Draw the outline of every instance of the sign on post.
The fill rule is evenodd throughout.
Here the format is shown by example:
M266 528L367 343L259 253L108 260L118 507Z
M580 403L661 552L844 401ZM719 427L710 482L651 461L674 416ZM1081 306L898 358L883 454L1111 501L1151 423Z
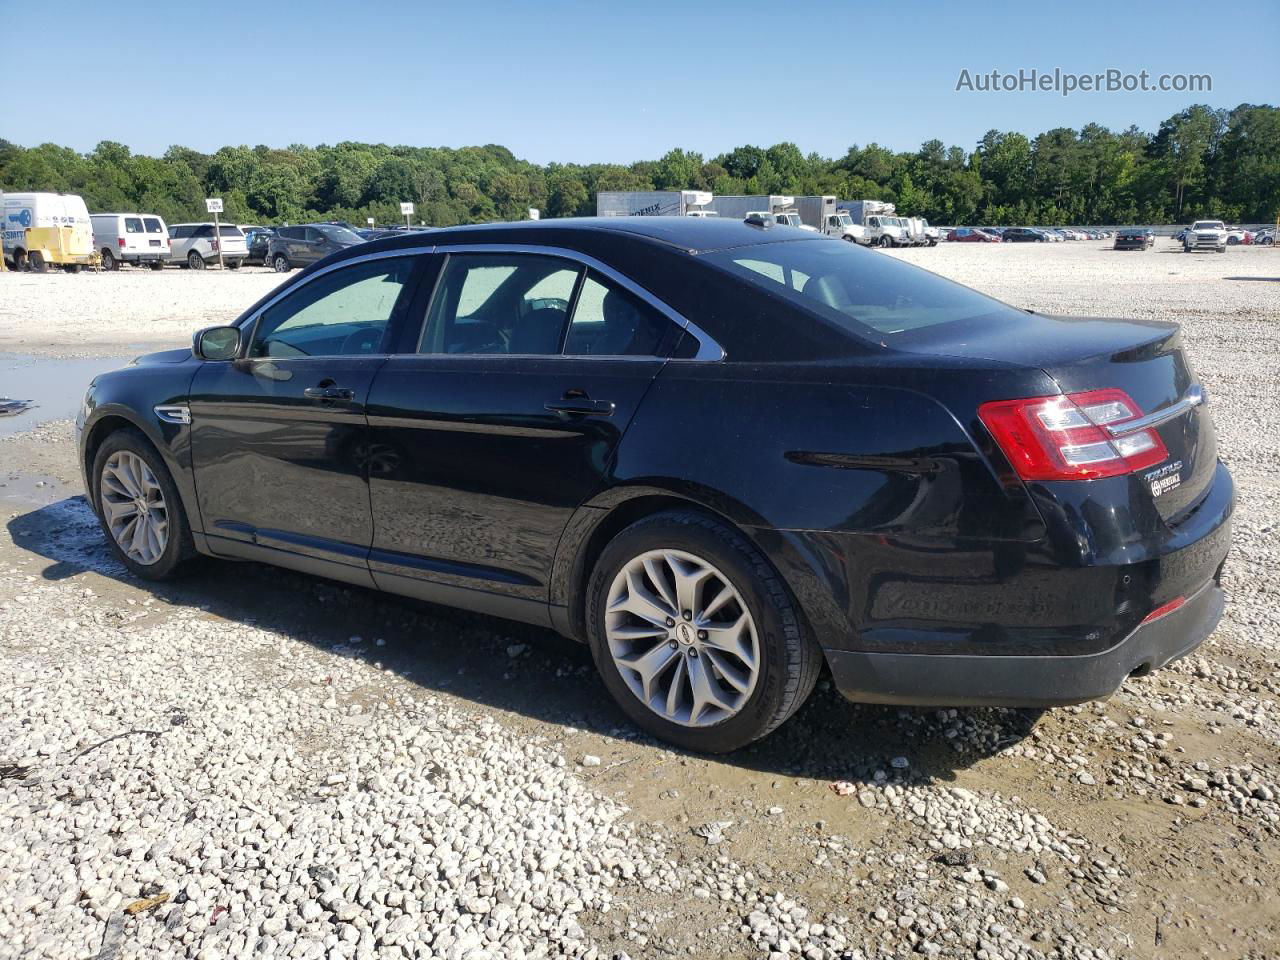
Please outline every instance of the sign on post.
M371 228L375 226L375 217L367 217L366 219L367 225Z
M540 220L540 210L537 208L528 208L528 215L529 219L535 221Z
M410 225L410 219L414 212L414 204L411 202L400 202L400 210L405 219L407 229Z
M219 216L223 210L223 202L221 198L207 198L206 203L207 211L213 214L215 222L214 239L214 245L218 255L218 263L219 271L223 269L223 262L220 227L220 220Z

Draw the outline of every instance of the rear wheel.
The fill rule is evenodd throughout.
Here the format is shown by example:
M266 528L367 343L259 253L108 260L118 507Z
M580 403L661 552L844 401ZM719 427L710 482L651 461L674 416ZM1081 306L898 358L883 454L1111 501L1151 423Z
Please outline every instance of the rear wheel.
M48 271L48 265L39 251L32 251L27 256L29 267L33 272L44 273Z
M66 264L63 268L66 273L71 274L78 274L81 270L81 264Z
M102 269L110 271L119 269L119 262L109 248L102 249Z
M187 261L189 268L195 270L201 270L205 269L205 262L198 252L192 251L188 256Z
M152 261L148 264L151 270L156 271L162 270L164 266L163 261L155 260L157 261Z
M272 266L275 272L282 273L288 272L291 268L290 264L286 256L282 254L277 254L272 261Z
M102 527L115 554L136 575L152 580L167 579L196 553L178 492L159 455L146 439L133 430L122 430L112 434L104 441L96 454L92 472L96 489L92 491Z
M241 265L241 261L239 259L227 261L226 265L228 269L233 270L238 270Z
M623 531L606 547L592 574L587 591L587 627L594 660L611 695L635 723L655 736L690 749L709 752L729 752L763 737L789 718L810 694L822 665L822 653L804 629L788 590L762 555L739 533L710 518L693 512L667 512L642 520Z

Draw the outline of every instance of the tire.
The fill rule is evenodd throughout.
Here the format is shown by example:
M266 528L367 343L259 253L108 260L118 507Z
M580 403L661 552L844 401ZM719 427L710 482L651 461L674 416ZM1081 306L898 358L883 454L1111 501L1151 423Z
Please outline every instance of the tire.
M237 259L238 260L231 260L226 262L227 268L231 270L238 270L241 265L241 261Z
M1227 239L1227 245L1238 245L1240 241L1237 237L1232 236Z
M893 240L888 236L880 236L875 244L881 248L889 248L893 246Z
M27 260L31 271L39 273L44 273L48 272L48 265L39 251L33 251L27 254Z
M27 255L25 251L20 249L14 251L12 258L13 268L15 272L25 272L28 268Z
M119 262L109 248L102 249L102 269L109 271L119 270Z
M189 526L179 493L158 452L142 434L132 429L121 429L108 436L98 448L90 474L92 503L108 543L115 556L134 574L147 580L165 580L177 575L183 566L196 555ZM162 499L166 521L165 545L152 562L142 562L122 548L108 522L104 508L104 470L115 455L130 456L141 460L149 470Z
M275 272L280 273L286 273L292 269L287 257L283 254L278 254L270 261Z
M842 235L841 239L853 243L857 243L856 237L849 235Z
M1217 248L1217 252L1223 255L1226 251L1226 246L1221 246Z
M1270 237L1266 237L1260 241L1260 245L1269 246L1274 245L1274 239Z
M68 264L63 267L65 273L72 274L77 274L81 272L81 264Z
M201 255L195 251L191 251L187 258L187 263L189 268L195 270L204 270L206 265Z
M691 511L673 511L650 516L626 528L607 545L590 576L586 593L586 622L591 652L606 688L630 719L652 735L690 750L712 753L731 752L767 735L789 718L810 695L823 664L822 653L805 628L790 592L770 564L741 534L711 518ZM650 705L630 683L641 683L635 675L625 679L612 652L606 618L611 592L626 582L622 570L658 552L677 553L679 559L700 562L714 571L702 598L728 584L737 593L719 611L740 609L748 615L758 668L749 691L734 691L725 680L711 679L719 696L744 698L721 719L698 725L669 718ZM636 639L637 651L667 647L674 651L657 672L653 696L663 699L658 687L662 678L681 682L687 665L677 660L704 661L705 676L715 678L709 667L726 656L720 648L699 655L706 632L694 629L701 617L665 620L679 640ZM615 636L615 642L625 646L630 640ZM694 600L709 610L713 603ZM609 615L625 619L631 615L615 613ZM625 630L628 625L615 623L615 629Z
M150 261L148 265L152 271L158 271L163 270L164 266L164 261L154 260L156 261Z

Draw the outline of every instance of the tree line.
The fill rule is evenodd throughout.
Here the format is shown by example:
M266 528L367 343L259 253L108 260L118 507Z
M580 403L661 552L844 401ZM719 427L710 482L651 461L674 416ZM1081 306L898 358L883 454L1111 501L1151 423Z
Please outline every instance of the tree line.
M205 218L204 197L222 196L228 222L273 224L325 219L396 223L401 200L415 202L417 219L433 226L523 218L531 206L552 217L594 214L596 191L700 189L722 194L827 194L842 198L896 201L900 212L947 224L1034 224L1179 223L1206 216L1237 222L1271 222L1280 210L1280 108L1245 104L1229 110L1194 104L1164 121L1153 134L1132 127L1118 133L1098 124L1049 130L1033 137L1017 132L990 130L971 150L930 139L914 152L896 152L873 143L851 147L839 158L804 153L793 143L739 147L711 158L677 147L659 158L629 164L533 164L496 145L452 149L343 142L332 146L226 146L211 154L173 145L161 157L135 154L122 144L105 140L87 154L49 143L27 148L0 139L0 190L68 191L83 195L91 211L146 211L174 222Z

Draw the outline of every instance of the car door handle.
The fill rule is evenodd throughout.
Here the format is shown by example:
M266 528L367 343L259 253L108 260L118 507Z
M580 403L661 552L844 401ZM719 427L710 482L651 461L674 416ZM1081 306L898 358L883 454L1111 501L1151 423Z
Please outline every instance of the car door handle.
M582 396L549 401L544 404L545 409L565 418L577 416L610 416L614 413L615 405L608 401L596 401Z
M320 400L340 400L349 401L354 399L354 393L352 389L333 386L317 386L304 388L304 396L311 399Z

